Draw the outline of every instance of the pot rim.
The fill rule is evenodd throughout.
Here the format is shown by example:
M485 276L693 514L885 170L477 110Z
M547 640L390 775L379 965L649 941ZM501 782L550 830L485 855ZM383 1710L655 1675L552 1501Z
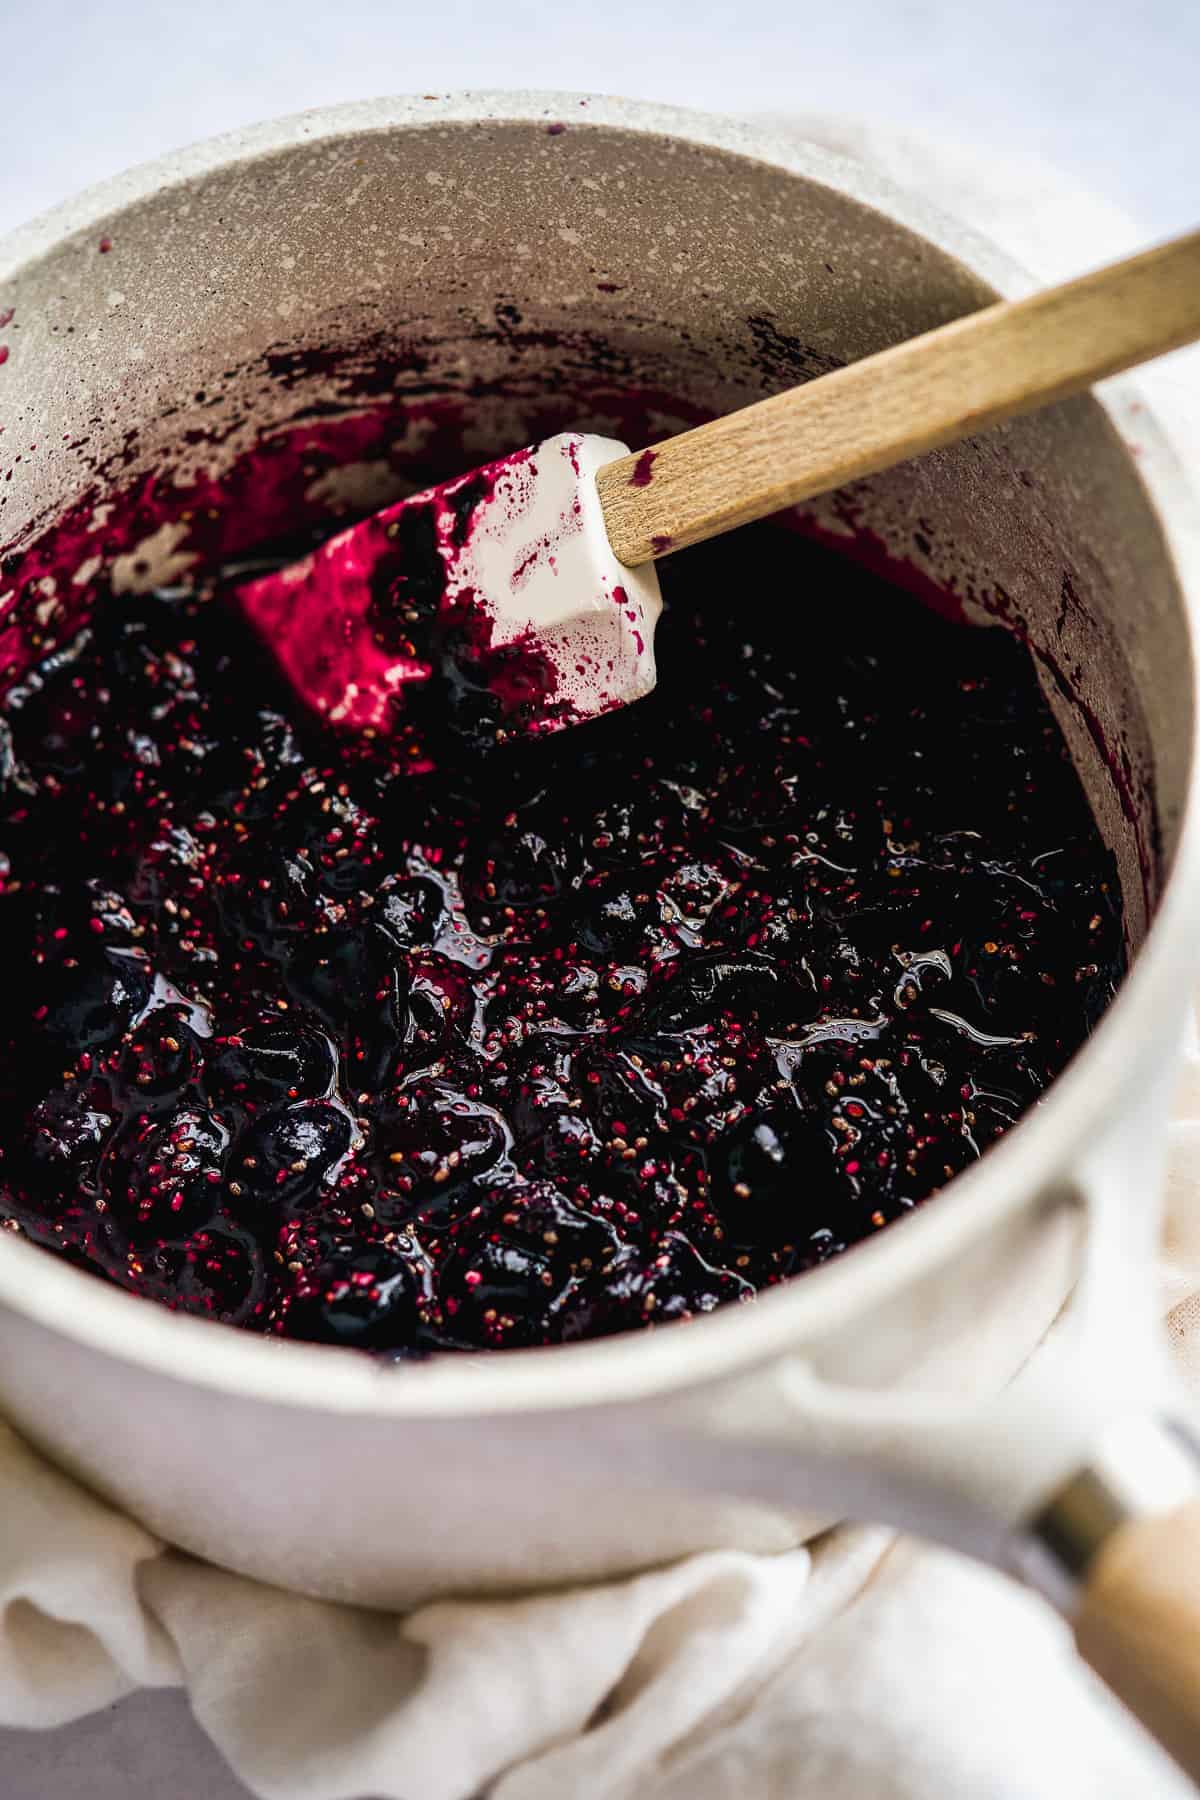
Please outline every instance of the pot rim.
M1179 579L1188 630L1194 704L1187 791L1174 862L1145 942L1100 1024L1038 1105L980 1161L906 1218L823 1266L740 1305L666 1328L545 1349L448 1357L397 1367L340 1349L266 1338L170 1311L101 1282L0 1230L0 1303L74 1342L165 1377L226 1394L325 1413L441 1417L575 1409L650 1398L729 1376L780 1355L862 1313L1011 1214L1075 1184L1062 1170L1080 1165L1156 1053L1165 1021L1177 1018L1180 986L1200 962L1200 943L1191 916L1200 887L1200 708L1195 654L1200 628L1200 496L1185 475L1167 434L1130 383L1109 381L1094 398L1099 430L1105 419L1132 458ZM984 236L857 162L764 125L655 103L568 93L464 91L436 97L385 98L308 111L216 136L94 186L0 239L0 282L110 220L115 212L221 168L356 134L437 127L567 120L677 140L763 162L831 188L916 232L1006 297L1032 291L1034 277Z

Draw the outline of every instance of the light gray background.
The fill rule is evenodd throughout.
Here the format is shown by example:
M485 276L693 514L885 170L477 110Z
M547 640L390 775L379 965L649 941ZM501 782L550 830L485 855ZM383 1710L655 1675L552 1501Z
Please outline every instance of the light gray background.
M1149 239L1200 223L1200 9L1195 0L984 0L754 0L710 6L695 0L555 0L435 0L420 9L394 0L206 0L188 7L165 0L0 0L0 232L80 188L188 141L274 114L382 93L532 86L632 95L735 112L843 111L1023 155L1040 155L1133 214ZM55 1734L0 1733L0 1800L245 1800L175 1694L143 1695Z
M604 0L603 6L578 0L388 0L205 0L195 6L128 0L0 0L0 229L129 164L227 128L303 107L388 93L468 87L541 86L614 93L733 111L846 111L1043 154L1108 191L1160 234L1194 222L1200 165L1200 10L1194 0L772 0Z

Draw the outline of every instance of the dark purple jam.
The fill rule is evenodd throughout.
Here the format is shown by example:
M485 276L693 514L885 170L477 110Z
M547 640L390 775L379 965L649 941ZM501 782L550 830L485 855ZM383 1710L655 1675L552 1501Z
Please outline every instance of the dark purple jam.
M336 738L297 706L230 605L223 584L101 603L91 631L22 680L0 725L0 922L7 958L0 1038L0 1209L13 1227L109 1280L173 1307L260 1331L401 1353L553 1343L705 1312L813 1267L898 1218L979 1157L1041 1093L1095 1024L1125 964L1116 878L1025 650L1006 632L955 625L792 534L768 526L678 556L665 567L658 692L635 707L552 738L488 744L448 663L395 738Z

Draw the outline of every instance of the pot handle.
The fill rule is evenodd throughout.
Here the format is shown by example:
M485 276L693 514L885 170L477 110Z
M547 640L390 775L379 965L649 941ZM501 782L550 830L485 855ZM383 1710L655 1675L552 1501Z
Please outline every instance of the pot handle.
M1042 1565L1026 1571L1052 1591L1073 1624L1077 1647L1086 1661L1199 1786L1200 1782L1200 1503L1197 1446L1183 1428L1171 1423L1143 1419L1127 1421L1103 1440L1089 1466L1064 1485L1033 1522L1032 1533Z
M1075 1621L1076 1642L1083 1657L1196 1782L1200 1785L1200 1500L1194 1500L1170 1514L1127 1522L1116 1530L1096 1554L1086 1574Z

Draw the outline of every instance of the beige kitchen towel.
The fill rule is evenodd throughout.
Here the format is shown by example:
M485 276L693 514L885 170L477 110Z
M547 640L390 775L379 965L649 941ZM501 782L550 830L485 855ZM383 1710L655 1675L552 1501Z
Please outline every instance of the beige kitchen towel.
M955 1557L910 1545L876 1529L839 1529L806 1549L774 1557L715 1552L627 1581L522 1601L433 1604L404 1619L315 1602L224 1573L168 1550L57 1475L10 1437L0 1444L0 1722L48 1726L113 1701L137 1687L185 1684L197 1719L254 1793L277 1800L466 1800L485 1791L502 1800L731 1800L778 1795L815 1800L1180 1800L1189 1790L1075 1662L1065 1628L1037 1600Z
M144 1687L185 1686L197 1718L254 1793L282 1800L628 1800L1178 1800L1191 1791L1074 1659L1065 1627L1039 1602L987 1571L873 1529L841 1529L784 1556L711 1553L634 1579L521 1601L440 1603L399 1618L305 1600L208 1567L162 1545L48 1467L0 1425L0 1723L50 1728ZM1039 166L960 158L915 139L818 119L790 129L867 159L973 219L1049 280L1134 246L1131 225L1081 194L1064 194ZM1200 1399L1200 1058L1189 1052L1173 1139L1162 1305L1186 1375ZM1186 419L1200 386L1177 362L1154 394L1200 451L1200 431Z

